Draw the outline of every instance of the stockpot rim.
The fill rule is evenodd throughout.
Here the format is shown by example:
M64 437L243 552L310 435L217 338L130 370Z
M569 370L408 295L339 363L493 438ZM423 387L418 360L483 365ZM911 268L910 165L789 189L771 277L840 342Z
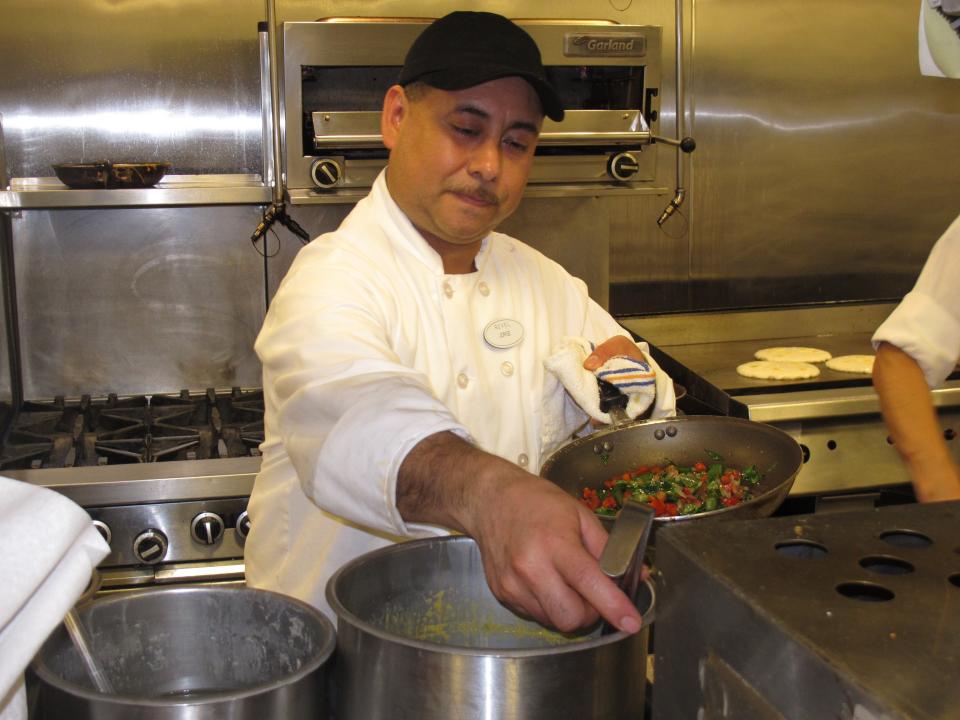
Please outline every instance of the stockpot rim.
M414 539L397 543L365 553L342 566L333 574L327 584L325 594L328 603L339 621L348 622L358 629L383 641L396 643L410 648L431 652L461 656L512 658L525 658L587 651L644 633L655 621L656 593L654 585L649 578L643 581L649 594L650 602L647 611L642 613L642 626L635 634L619 630L584 641L575 641L567 644L538 648L509 649L497 648L484 649L419 640L388 632L360 618L345 607L337 596L335 590L342 577L365 563L371 556L387 556L407 551L418 546L443 542L476 544L472 537L457 534L453 535Z
M214 705L218 703L239 701L253 696L271 692L298 682L314 672L330 659L336 647L336 633L332 622L320 610L297 598L273 591L246 586L242 587L191 586L189 587L155 588L125 592L111 597L99 598L87 603L84 607L110 605L160 593L190 595L199 593L264 594L272 595L317 617L326 632L326 638L316 659L302 666L298 671L278 680L253 686L216 692L211 692L178 701L171 699L163 700L119 693L105 694L70 681L53 672L43 660L43 648L49 640L49 636L37 653L31 665L33 672L46 684L86 700L101 703L163 708L182 705L187 706Z

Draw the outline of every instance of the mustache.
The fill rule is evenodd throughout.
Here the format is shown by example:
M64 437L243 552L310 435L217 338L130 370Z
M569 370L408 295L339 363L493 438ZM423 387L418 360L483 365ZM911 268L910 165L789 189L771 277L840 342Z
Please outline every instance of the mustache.
M456 194L465 195L479 200L486 203L499 206L500 202L500 198L494 193L482 186L458 186L449 188L449 191Z

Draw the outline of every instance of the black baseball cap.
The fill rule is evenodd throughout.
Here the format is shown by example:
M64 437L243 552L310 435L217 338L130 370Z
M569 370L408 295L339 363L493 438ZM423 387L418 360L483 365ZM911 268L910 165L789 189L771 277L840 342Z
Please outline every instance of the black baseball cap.
M431 23L418 37L410 47L398 80L403 87L417 80L441 90L461 90L504 77L517 76L526 80L538 94L544 113L553 120L560 121L564 116L563 105L555 89L547 79L538 47L529 34L517 25L501 15L485 12L455 11Z

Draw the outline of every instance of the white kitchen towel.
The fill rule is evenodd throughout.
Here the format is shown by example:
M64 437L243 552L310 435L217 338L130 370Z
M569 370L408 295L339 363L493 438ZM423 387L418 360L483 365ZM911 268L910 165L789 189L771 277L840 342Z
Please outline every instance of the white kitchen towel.
M652 406L651 418L673 417L676 413L676 398L672 381L649 355L649 346L644 342L637 343L647 365L625 357L613 357L593 373L585 369L582 364L593 351L594 345L582 337L564 337L544 363L547 373L544 397L542 444L544 458L559 443L569 439L589 418L605 423L611 423L610 414L600 410L600 402L598 377L617 385L629 398L625 413L633 420Z
M23 672L46 638L80 597L90 580L93 569L109 552L109 547L94 526L87 512L64 496L52 490L0 476L0 629L0 720L25 719L27 715L23 685Z

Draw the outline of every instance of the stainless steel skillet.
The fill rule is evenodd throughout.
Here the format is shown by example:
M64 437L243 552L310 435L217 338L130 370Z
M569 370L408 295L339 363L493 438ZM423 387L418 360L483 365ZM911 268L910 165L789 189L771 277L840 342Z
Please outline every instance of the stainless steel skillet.
M556 484L571 495L580 498L583 487L600 488L605 480L641 465L652 465L670 461L682 466L708 460L708 451L719 454L726 465L742 469L755 464L762 476L760 483L753 487L753 499L740 504L693 515L655 518L654 529L672 523L724 519L760 518L771 515L785 499L802 465L803 455L799 444L785 432L772 426L747 420L722 416L686 416L676 418L644 421L602 430L571 442L555 451L542 465L540 475ZM609 530L613 518L601 518Z

